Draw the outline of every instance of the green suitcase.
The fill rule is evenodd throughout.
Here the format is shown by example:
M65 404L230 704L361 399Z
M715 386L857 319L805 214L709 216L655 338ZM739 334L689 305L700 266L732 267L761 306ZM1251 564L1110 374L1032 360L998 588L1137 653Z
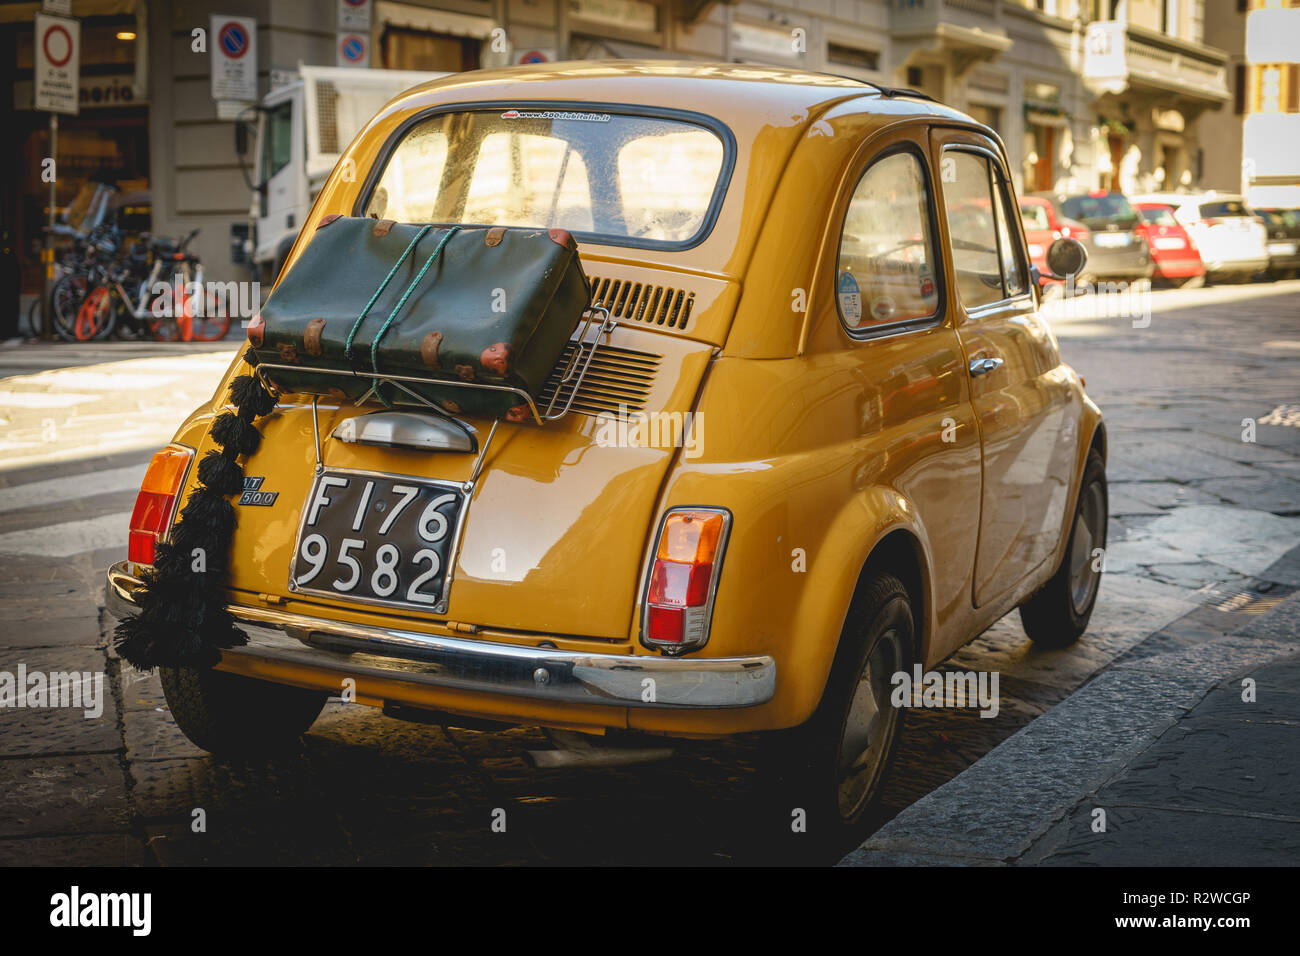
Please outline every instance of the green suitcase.
M570 234L556 229L425 225L329 215L320 221L308 246L249 325L248 335L263 375L278 391L335 396L355 401L371 398L386 403L410 403L409 390L449 411L526 420L533 417L523 393L536 401L589 305L591 293Z

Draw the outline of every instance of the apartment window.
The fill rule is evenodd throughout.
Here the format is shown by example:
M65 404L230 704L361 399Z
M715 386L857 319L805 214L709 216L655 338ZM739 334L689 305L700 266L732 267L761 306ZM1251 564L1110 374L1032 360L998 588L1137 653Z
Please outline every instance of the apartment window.
M967 112L971 117L1001 134L1001 110L994 106L973 103L967 105Z
M1239 63L1234 66L1234 86L1233 90L1234 104L1234 114L1241 115L1245 114L1248 75L1246 64Z
M1252 112L1263 113L1300 113L1300 71L1295 64L1265 64L1254 66L1251 71L1252 91Z
M870 71L879 71L880 51L858 48L830 42L827 49L827 58L830 63Z
M1282 70L1280 66L1272 65L1259 67L1259 74L1257 111L1269 113L1281 112L1282 96Z

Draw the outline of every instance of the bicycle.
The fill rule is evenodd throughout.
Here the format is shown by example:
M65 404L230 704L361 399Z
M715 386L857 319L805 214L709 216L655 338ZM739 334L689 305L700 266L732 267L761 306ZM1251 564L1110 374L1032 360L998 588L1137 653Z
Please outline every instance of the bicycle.
M91 284L77 312L75 330L77 338L83 341L105 337L115 330L129 330L142 337L146 335L160 341L214 341L225 337L230 327L230 317L226 307L216 308L208 301L202 264L198 256L187 251L187 246L200 231L196 229L179 242L159 237L149 237L144 255L134 249L124 262L115 263ZM152 258L152 265L148 273L141 276L141 266Z

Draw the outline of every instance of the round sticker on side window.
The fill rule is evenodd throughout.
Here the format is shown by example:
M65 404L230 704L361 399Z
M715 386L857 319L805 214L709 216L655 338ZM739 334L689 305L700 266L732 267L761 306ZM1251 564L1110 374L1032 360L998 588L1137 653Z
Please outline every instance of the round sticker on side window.
M936 292L934 280L928 263L922 262L919 268L919 293L922 300L927 304L932 303L936 297Z
M841 272L838 281L838 300L842 314L846 322L851 325L860 325L862 317L862 300L859 287L853 275L848 272Z

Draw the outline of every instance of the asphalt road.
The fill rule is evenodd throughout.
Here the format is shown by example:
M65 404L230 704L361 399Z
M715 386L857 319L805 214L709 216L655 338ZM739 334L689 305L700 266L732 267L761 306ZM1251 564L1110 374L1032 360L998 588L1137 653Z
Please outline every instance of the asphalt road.
M667 762L617 769L562 771L529 769L521 753L548 745L536 729L491 733L397 722L372 709L331 702L295 756L254 764L217 761L191 746L175 728L156 680L119 665L106 643L113 622L102 613L102 570L123 555L126 523L147 458L192 407L208 396L233 352L220 346L199 348L24 346L0 349L0 390L0 668L104 670L113 695L98 720L65 710L0 710L0 863L559 863L563 864L785 862L805 859L787 821L757 816L749 740L688 744ZM945 666L1001 672L1001 710L993 720L956 708L908 712L905 746L887 784L878 824L945 782L1119 659L1168 638L1170 622L1182 621L1176 640L1195 641L1198 622L1208 632L1295 589L1259 576L1300 540L1300 282L1153 293L1148 301L1057 303L1049 311L1067 361L1080 370L1109 425L1112 520L1106 575L1091 630L1074 648L1051 653L1032 649L1013 614L962 650ZM505 810L506 832L491 827L497 810ZM192 828L196 809L204 810L206 830Z

